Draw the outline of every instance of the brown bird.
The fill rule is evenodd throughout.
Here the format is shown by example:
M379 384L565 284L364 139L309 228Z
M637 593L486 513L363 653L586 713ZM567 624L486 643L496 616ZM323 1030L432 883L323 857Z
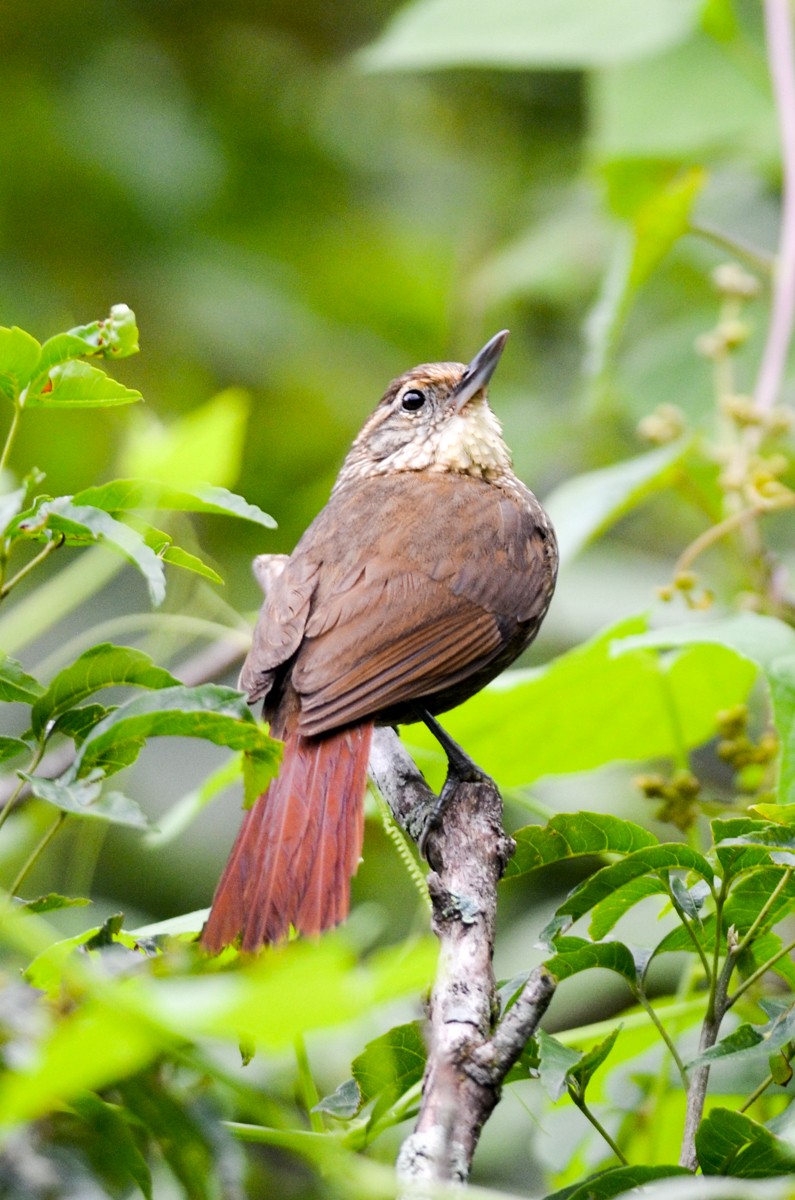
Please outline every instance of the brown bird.
M536 498L514 474L499 422L488 405L486 391L509 334L505 330L493 337L469 364L441 363L418 366L393 381L352 445L327 503L289 556L264 556L260 575L267 592L239 683L252 704L262 698L272 734L285 742L281 772L246 815L217 890L200 941L212 953L239 938L245 952L282 939L291 929L313 936L344 919L349 910L350 879L357 869L363 840L363 803L373 725L426 721L466 700L510 664L533 639L548 608L556 578L557 548L551 524ZM444 738L454 771L467 760Z

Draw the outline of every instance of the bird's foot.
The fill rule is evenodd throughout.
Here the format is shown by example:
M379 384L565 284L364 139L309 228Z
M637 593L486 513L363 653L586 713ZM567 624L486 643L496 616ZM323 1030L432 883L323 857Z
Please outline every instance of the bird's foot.
M466 753L463 749L444 729L430 713L426 711L423 716L423 721L442 747L447 757L448 769L444 785L441 791L427 815L417 843L420 854L427 860L427 845L429 836L440 827L445 809L460 783L488 783L493 785L493 781Z

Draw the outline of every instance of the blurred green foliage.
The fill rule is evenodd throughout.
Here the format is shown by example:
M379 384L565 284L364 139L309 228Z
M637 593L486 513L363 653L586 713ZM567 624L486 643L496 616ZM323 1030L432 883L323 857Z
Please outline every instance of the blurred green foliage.
M715 711L742 702L761 663L783 733L793 725L792 676L758 624L747 639L645 635L647 610L689 541L725 515L713 433L736 418L715 417L724 358L703 344L719 322L742 320L743 334L731 348L732 394L751 393L768 324L770 279L779 226L780 156L758 4L751 0L421 0L354 5L118 0L86 9L69 0L5 7L0 42L4 99L0 135L0 321L45 339L123 301L136 311L144 354L112 365L115 379L146 402L121 409L32 408L23 415L6 485L34 466L46 473L49 495L71 495L137 531L151 589L165 558L168 590L155 619L142 580L102 547L51 555L36 588L25 579L0 616L0 645L45 683L99 640L134 644L175 671L220 636L239 648L260 595L248 568L254 553L288 550L325 500L346 448L390 378L419 361L468 358L493 330L508 326L513 336L491 391L520 475L549 503L567 553L554 606L530 661L559 660L472 701L449 726L505 785L514 826L531 812L605 808L649 823L649 810L616 760L658 758L667 773L716 730ZM127 1195L131 1179L146 1196L153 1150L187 1196L242 1195L240 1152L217 1119L234 1115L270 1128L269 1148L250 1159L254 1186L277 1177L279 1195L317 1194L278 1154L287 1147L316 1162L315 1130L297 1129L316 1085L299 1069L297 1116L292 1068L279 1054L241 1076L228 1046L239 1032L279 1051L304 1029L320 1087L332 1092L368 1038L389 1037L372 1003L420 988L430 970L424 946L350 972L374 943L393 943L425 926L425 912L378 822L371 821L349 934L312 956L295 947L266 972L193 976L189 959L146 976L135 1004L91 945L90 983L70 967L73 945L120 941L104 918L125 907L126 927L206 906L239 817L240 789L205 807L237 774L213 749L172 737L148 748L123 783L151 819L172 808L159 833L103 836L101 822L75 822L33 871L30 892L95 892L96 924L52 899L47 919L78 940L50 959L51 929L12 922L10 970L38 955L34 982L91 997L80 1016L32 1033L11 1001L8 1019L21 1048L53 1035L27 1090L0 1090L0 1115L20 1120L135 1069L111 1102L90 1095L19 1143L8 1177L61 1155L85 1194ZM590 1102L608 1105L632 1161L674 1162L684 1096L666 1090L649 1023L630 1014L615 1050L595 1024L591 1039L611 1053L619 1099L590 1078L599 1062L572 1050L559 1084L586 1062ZM602 1161L603 1149L571 1110L546 1112L538 1137L524 1114L503 1104L480 1149L479 1177L524 1193L540 1192L542 1168L572 1184ZM498 968L509 976L539 960L531 945L580 870L573 852L564 865L506 886ZM727 607L742 591L770 601L760 564L719 541L708 560L709 587ZM0 864L8 881L45 831L52 811L46 795L6 823ZM356 1122L322 1160L333 1187L390 1188L347 1153L368 1139ZM731 744L741 793L759 800L770 783L769 762L739 760L760 743L763 701ZM608 985L562 988L554 1020L574 1027L596 1021L619 1001ZM709 1117L734 1153L756 1147L789 1163L778 1138L738 1113ZM726 258L739 259L761 284L736 310L710 276ZM156 481L159 529L106 483L135 477ZM233 490L279 523L233 521L198 485ZM668 775L645 796L664 799L680 828L692 830L696 801ZM735 798L735 776L703 750L702 768L716 805ZM766 518L767 545L792 567L791 513ZM672 587L676 618L706 595L683 567ZM129 1027L115 1054L92 1072L83 1047L112 1043L121 1010ZM219 1039L216 1062L180 1055L183 1037ZM348 1044L310 1031L364 1013ZM655 1129L632 1125L639 1089L657 1101ZM16 716L0 737L0 758L17 754L24 726ZM687 1037L696 1016L677 1009L671 1035ZM116 1165L96 1158L104 1137L120 1148ZM411 730L432 775L439 756ZM674 661L655 648L696 641ZM735 1070L725 1090L751 1090ZM394 1157L387 1133L374 1152ZM781 786L791 787L791 751Z

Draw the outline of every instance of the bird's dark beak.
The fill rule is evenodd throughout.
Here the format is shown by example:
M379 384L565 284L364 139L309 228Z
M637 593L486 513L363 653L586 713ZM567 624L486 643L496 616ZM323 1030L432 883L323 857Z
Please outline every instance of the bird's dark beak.
M478 394L489 382L497 366L510 332L503 330L490 339L472 360L454 391L453 398L455 412L461 412L468 402Z

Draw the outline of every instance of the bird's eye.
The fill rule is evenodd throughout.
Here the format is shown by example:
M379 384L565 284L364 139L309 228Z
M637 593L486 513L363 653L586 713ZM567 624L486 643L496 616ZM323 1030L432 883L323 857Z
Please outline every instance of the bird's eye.
M403 394L402 401L402 407L404 411L410 412L414 412L418 410L424 405L426 398L425 394L421 391L416 389L410 389Z

